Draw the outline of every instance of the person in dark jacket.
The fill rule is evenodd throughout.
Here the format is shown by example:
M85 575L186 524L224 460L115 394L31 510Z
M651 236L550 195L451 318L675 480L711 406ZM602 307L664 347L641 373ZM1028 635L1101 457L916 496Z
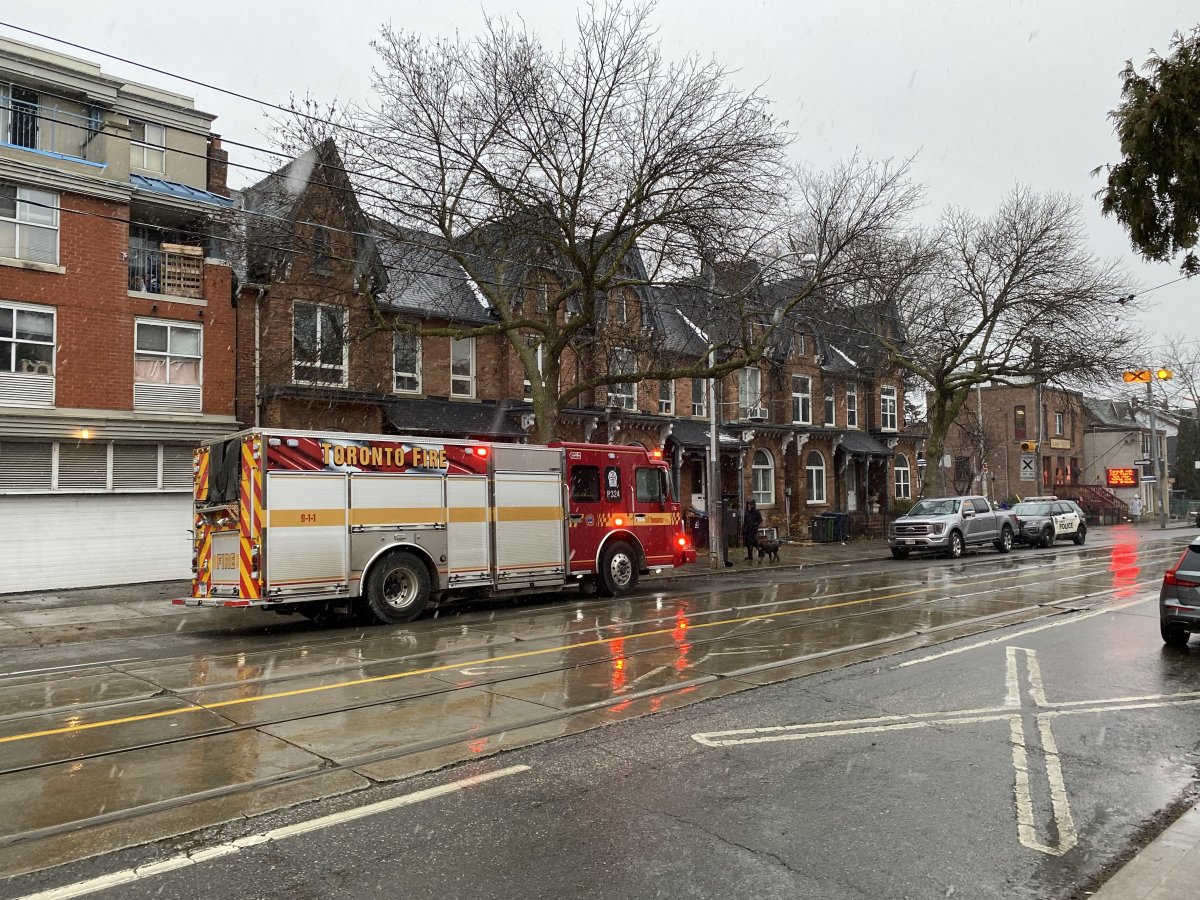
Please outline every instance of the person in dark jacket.
M743 542L747 553L746 560L751 561L753 557L753 551L758 542L758 531L762 523L762 514L757 508L754 500L747 501L743 521Z

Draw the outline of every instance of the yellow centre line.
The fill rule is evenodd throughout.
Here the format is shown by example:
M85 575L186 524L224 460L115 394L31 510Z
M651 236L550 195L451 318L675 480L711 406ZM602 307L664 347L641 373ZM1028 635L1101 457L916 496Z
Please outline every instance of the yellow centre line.
M88 723L78 723L57 728L0 737L0 744L108 727L203 711L211 711L227 707L300 696L345 688L449 671L609 644L618 640L627 641L675 633L678 625L634 634L602 638L576 643L430 667L315 686L208 703ZM873 596L813 607L725 619L688 625L687 630L696 630L734 623L774 619L928 593L932 589L924 588ZM970 581L972 586L1025 578L1032 573L1020 573L996 578Z

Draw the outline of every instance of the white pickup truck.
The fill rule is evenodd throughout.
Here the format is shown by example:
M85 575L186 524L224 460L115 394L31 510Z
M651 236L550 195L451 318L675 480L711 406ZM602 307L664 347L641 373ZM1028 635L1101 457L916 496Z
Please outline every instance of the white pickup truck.
M893 558L904 559L912 552L937 551L950 558L960 558L968 547L992 544L999 553L1009 552L1019 531L1019 522L1010 511L993 509L987 499L979 496L927 498L916 503L908 513L894 521L889 528L889 544Z

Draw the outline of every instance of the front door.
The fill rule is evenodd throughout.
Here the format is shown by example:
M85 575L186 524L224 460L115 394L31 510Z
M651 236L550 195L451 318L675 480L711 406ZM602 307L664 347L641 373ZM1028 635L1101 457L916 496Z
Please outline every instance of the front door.
M853 459L849 459L846 470L846 509L850 512L856 512L858 509L858 491L857 462Z

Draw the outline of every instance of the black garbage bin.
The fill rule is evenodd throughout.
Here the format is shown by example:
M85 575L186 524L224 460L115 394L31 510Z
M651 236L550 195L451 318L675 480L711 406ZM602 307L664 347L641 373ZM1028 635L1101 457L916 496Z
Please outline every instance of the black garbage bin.
M835 530L835 523L833 519L825 514L819 516L813 517L810 523L811 534L811 538L814 543L826 543L834 540Z

